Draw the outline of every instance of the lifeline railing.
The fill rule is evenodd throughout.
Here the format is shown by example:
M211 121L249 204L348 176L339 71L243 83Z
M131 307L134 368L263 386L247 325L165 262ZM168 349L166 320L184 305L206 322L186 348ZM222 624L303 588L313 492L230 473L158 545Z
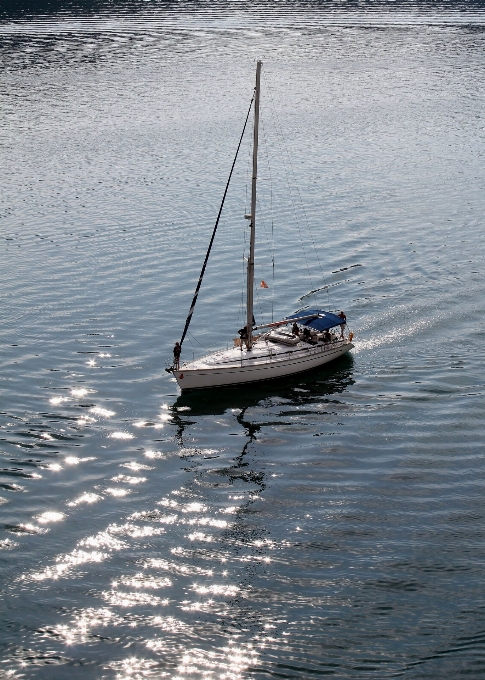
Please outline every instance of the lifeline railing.
M201 357L197 359L197 363L199 362L209 366L240 365L244 363L257 362L268 358L271 360L281 360L291 358L288 355L299 357L310 354L322 354L332 349L339 347L349 341L345 338L336 338L326 343L321 343L307 347L284 351L284 352L271 352L267 354L260 354L253 356L247 356L243 357L241 352L241 357L237 359L233 359L226 361L221 361L214 358L212 354ZM189 363L185 362L182 366L186 367Z

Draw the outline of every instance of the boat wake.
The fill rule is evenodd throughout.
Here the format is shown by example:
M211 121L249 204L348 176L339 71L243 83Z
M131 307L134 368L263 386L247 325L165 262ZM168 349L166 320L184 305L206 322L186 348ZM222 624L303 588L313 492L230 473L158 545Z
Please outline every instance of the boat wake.
M394 344L399 344L406 339L417 335L425 329L430 327L431 323L430 319L425 319L411 324L404 324L400 326L383 333L377 333L363 340L358 340L359 330L363 329L358 329L356 335L353 340L354 348L354 354L364 351L372 350L382 346ZM382 319L380 323L382 326Z

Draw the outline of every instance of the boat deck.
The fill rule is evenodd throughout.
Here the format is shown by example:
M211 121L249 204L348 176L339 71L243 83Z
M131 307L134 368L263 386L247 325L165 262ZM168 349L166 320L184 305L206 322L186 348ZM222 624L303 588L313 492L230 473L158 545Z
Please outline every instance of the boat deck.
M268 361L276 363L301 356L321 355L332 352L349 342L345 339L335 339L331 342L314 344L301 341L294 347L272 342L265 338L260 338L253 343L253 348L249 351L245 348L236 347L211 353L193 361L181 363L179 370L188 371L214 369L224 367L229 368L233 367L266 365Z

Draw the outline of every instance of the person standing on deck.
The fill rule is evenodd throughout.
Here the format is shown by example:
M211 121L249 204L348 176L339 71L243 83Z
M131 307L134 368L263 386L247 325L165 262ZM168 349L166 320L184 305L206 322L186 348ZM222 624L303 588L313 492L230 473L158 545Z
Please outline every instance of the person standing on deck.
M344 312L343 311L339 311L341 312L337 315L343 320L343 322L340 326L341 334L341 338L345 337L344 336L344 330L346 323L346 316Z
M181 353L181 347L179 343L180 342L176 342L173 350L174 360L174 369L179 370L180 357Z

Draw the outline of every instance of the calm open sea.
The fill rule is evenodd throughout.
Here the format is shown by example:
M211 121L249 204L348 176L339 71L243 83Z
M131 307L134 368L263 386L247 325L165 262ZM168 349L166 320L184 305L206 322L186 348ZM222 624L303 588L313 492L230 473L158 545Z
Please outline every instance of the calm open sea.
M485 230L485 4L478 2L183 2L102 2L4 7L0 21L1 193L0 638L0 678L231 680L275 678L485 678ZM165 369L185 321L251 95L257 58L263 60L257 276L270 287L257 290L256 321L276 319L309 303L345 311L357 342L351 355L320 371L280 382L183 396ZM243 147L184 352L186 359L230 342L243 323L244 253L247 247L249 136Z

